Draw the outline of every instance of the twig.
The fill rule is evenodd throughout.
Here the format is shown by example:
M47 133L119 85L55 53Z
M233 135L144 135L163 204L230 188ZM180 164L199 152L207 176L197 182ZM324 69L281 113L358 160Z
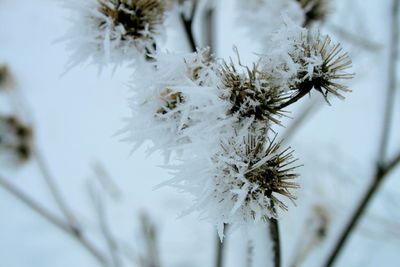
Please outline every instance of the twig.
M208 7L205 12L205 16L204 23L205 30L204 34L205 42L206 46L208 46L210 50L210 54L212 54L216 51L216 47L215 38L216 37L215 32L215 11L213 7Z
M88 250L91 254L101 265L106 266L107 261L103 254L91 243L80 233L76 232L71 229L70 225L66 223L37 202L33 199L20 190L15 186L10 183L4 178L0 176L0 185L6 190L17 198L34 211L48 221L77 240L80 244Z
M396 82L398 52L397 47L399 40L399 25L398 21L399 15L399 6L400 0L393 0L391 23L392 27L391 36L389 66L389 78L386 102L385 106L384 121L380 145L378 162L374 178L367 191L351 218L340 238L339 238L332 251L325 266L332 266L340 253L350 234L355 228L358 222L364 213L369 203L373 197L378 191L382 182L389 172L399 163L400 159L399 160L400 155L397 156L391 161L387 165L384 163L386 159L386 152L388 144L388 140L392 118L394 103L394 97Z
M192 26L193 26L194 17L197 6L197 2L196 1L193 5L190 17L188 20L182 12L180 16L184 27L186 35L188 39L189 44L192 51L195 52L196 50L196 43L194 38Z
M121 261L119 255L118 247L116 242L113 236L112 235L108 225L107 222L106 213L105 215L106 210L103 204L100 194L97 192L95 192L95 188L89 184L89 193L93 202L95 210L97 214L100 225L100 229L109 249L110 254L112 261L114 267L118 267L121 266Z
M388 164L386 164L383 171L384 171L384 174L387 174L388 173L393 169L399 164L400 164L400 152L391 160L390 160Z
M391 39L389 60L388 71L388 81L387 96L385 106L385 110L382 134L380 146L379 157L381 165L385 161L386 157L386 151L388 147L388 143L391 125L393 113L394 104L396 88L397 63L398 55L399 33L399 0L393 0L393 3L391 21L392 26L391 29Z
M36 146L33 150L34 155L39 168L42 174L42 176L46 183L53 197L61 211L67 220L71 229L79 234L80 230L75 217L68 207L60 191L55 183L52 175L44 158Z

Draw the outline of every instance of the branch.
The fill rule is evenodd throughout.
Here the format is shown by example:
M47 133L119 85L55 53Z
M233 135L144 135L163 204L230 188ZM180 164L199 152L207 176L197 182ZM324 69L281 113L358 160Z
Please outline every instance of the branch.
M384 169L383 170L383 171L385 175L389 173L391 171L399 164L400 164L400 152L391 160L390 160L388 164L386 164Z
M341 236L338 240L331 253L325 266L329 267L332 266L339 255L350 235L356 227L358 222L362 217L368 205L373 197L378 191L382 182L387 175L400 161L400 155L398 155L391 161L387 164L384 164L387 151L389 134L392 120L394 103L394 96L396 84L397 65L398 53L397 47L399 40L399 25L398 21L399 15L399 6L400 0L393 0L391 23L392 27L390 49L388 86L384 117L384 121L377 164L375 176L366 193L353 214L347 226Z
M60 191L54 181L54 179L43 156L39 151L36 146L33 151L36 161L41 172L42 176L59 208L67 220L71 229L79 234L80 230L74 215L70 210L60 192Z
M216 47L215 36L216 38L215 31L215 22L216 24L215 15L216 13L213 7L208 7L205 12L205 16L204 20L205 28L204 36L205 40L205 45L209 47L210 51L210 54L212 54L216 51Z
M4 189L24 203L27 206L35 212L54 225L77 240L80 244L88 250L91 254L101 265L106 266L107 260L105 256L91 243L79 232L74 231L69 225L45 208L38 203L33 199L20 190L15 186L10 183L4 178L0 176L0 184Z
M182 12L180 16L184 27L186 35L188 39L189 44L192 51L195 52L196 50L196 43L194 37L192 28L193 24L194 17L197 5L197 3L196 1L193 5L190 17L188 20Z

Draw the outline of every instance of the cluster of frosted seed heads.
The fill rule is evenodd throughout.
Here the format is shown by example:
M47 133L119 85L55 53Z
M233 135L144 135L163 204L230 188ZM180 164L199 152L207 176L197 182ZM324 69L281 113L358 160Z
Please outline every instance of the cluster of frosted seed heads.
M30 128L21 123L18 119L13 116L6 116L0 115L0 153L7 153L13 157L21 161L25 161L29 159L31 155L32 151L32 132Z

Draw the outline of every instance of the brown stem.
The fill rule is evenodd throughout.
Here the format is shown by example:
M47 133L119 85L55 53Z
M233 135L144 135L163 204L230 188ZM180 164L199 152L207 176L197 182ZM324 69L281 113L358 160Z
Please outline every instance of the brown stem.
M400 155L398 155L391 161L387 164L385 164L388 145L388 142L392 119L393 114L395 87L396 89L396 82L398 51L397 46L399 42L399 24L398 20L399 16L399 6L400 0L393 0L392 4L391 29L391 36L388 80L387 98L386 99L382 133L378 158L378 162L374 179L360 203L359 205L353 214L348 224L335 245L333 250L330 255L325 266L329 267L332 266L339 255L350 235L356 227L358 222L362 217L371 200L378 191L382 182L387 175L400 161Z
M13 195L38 214L51 223L66 233L67 233L75 239L84 247L88 250L91 254L101 265L106 266L107 260L105 256L88 240L79 232L79 233L73 230L68 223L66 223L26 194L10 183L4 178L0 176L0 185L6 190Z
M280 267L281 265L281 251L280 244L279 229L279 225L278 221L274 218L271 218L269 221L269 227L271 238L273 243L274 263L274 267Z
M272 111L280 110L296 102L310 92L312 88L312 86L309 88L301 90L287 101L283 103L278 106L272 107L271 110Z
M280 242L279 229L279 225L278 221L274 218L270 218L269 223L269 228L271 240L273 243L274 263L274 267L280 267L281 265L281 251ZM271 207L275 214L276 213L275 209L274 204L271 199Z

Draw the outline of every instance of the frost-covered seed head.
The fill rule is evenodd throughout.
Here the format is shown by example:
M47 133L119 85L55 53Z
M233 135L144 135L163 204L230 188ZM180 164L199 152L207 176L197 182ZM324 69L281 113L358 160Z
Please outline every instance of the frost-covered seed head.
M32 141L32 132L30 128L21 123L18 119L13 116L4 116L0 114L0 151L5 157L10 158L16 159L21 162L28 160L30 158L32 149L31 145Z
M275 143L275 140L268 141L264 136L257 136L250 135L246 141L246 156L249 160L248 165L248 171L245 175L245 177L249 182L257 185L257 188L248 193L245 201L249 201L258 198L260 195L270 199L275 204L282 209L287 210L287 206L273 194L278 194L288 198L293 202L295 198L289 191L289 189L298 188L298 184L292 181L299 175L292 172L292 171L299 166L291 167L289 166L298 159L293 159L292 151L288 148L282 151L281 151L281 143ZM276 216L276 212L271 204L268 208L270 212ZM264 163L263 159L267 159Z
M90 60L94 63L102 67L108 64L114 64L119 65L125 62L133 62L137 65L144 62L144 60L151 61L159 42L165 31L163 24L166 16L166 1L158 0L70 0L67 6L71 11L71 26L64 37L67 42L67 49L73 52L68 67L72 67L80 63Z
M273 109L288 98L281 92L270 87L265 73L260 71L257 64L254 64L252 68L239 66L244 69L244 72L239 72L233 62L229 63L224 62L220 67L220 71L223 87L228 90L229 99L232 105L230 112L233 114L238 113L240 118L254 116L255 120L272 121L280 125L280 121L275 116L283 116L284 114L282 110Z
M305 12L305 19L304 26L307 26L313 23L313 22L322 21L325 19L328 13L328 4L326 0L297 0L301 5L303 9Z
M342 99L345 97L340 93L350 91L347 86L337 83L336 80L347 79L353 78L354 74L345 71L351 67L352 61L347 53L343 53L340 44L332 44L331 40L328 36L322 37L319 33L317 34L302 37L302 41L297 48L302 52L296 55L291 55L294 61L301 65L300 71L298 73L298 78L300 82L292 89L302 92L309 91L313 88L322 93L329 104L327 98L328 94L332 94Z
M130 37L136 39L150 39L152 38L151 34L156 34L156 27L164 22L165 5L164 1L158 0L99 0L100 5L99 10L107 17L112 18L115 27L122 25L125 30L125 36L121 36L122 40L124 40ZM99 21L99 27L102 27L107 21Z

